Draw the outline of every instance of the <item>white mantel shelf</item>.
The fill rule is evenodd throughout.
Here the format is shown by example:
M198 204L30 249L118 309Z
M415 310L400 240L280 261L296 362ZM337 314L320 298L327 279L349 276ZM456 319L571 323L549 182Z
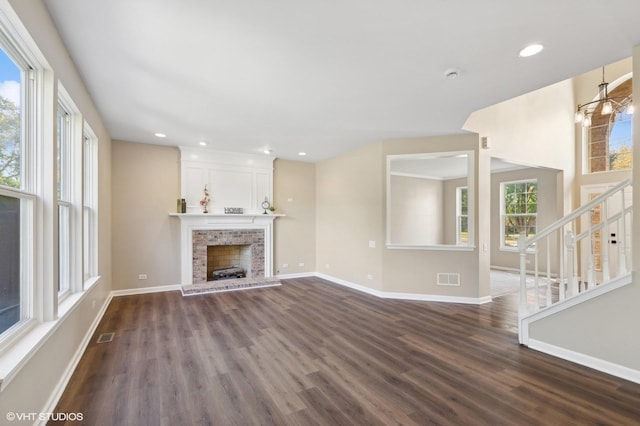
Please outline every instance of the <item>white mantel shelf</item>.
M200 218L213 217L220 218L218 217L233 218L268 218L285 217L285 214L280 214L276 213L272 214L261 214L257 213L253 214L245 213L247 214L234 214L212 213L169 213L169 216L173 217L177 217L181 219L186 218Z

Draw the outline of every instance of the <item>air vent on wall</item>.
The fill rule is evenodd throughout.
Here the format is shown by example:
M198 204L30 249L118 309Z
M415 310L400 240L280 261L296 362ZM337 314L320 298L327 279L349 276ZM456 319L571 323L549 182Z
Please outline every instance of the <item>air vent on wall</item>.
M437 273L437 285L446 286L460 286L460 273Z

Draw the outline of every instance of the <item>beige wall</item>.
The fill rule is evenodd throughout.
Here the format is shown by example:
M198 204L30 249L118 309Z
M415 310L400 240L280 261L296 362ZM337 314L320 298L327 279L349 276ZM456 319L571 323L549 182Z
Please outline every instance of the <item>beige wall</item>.
M277 159L274 164L274 203L277 213L285 214L285 217L280 217L275 220L274 243L274 270L276 274L292 274L313 272L317 271L316 264L316 164Z
M558 205L558 171L544 168L528 168L519 170L491 174L491 228L492 232L491 239L491 265L495 267L513 269L520 269L518 251L501 250L500 197L500 187L502 182L533 179L537 179L538 185L538 198L537 229L542 230L551 224L562 216L562 207ZM551 253L551 273L558 272L558 254L557 247L553 246ZM539 248L539 266L542 270L546 270L546 244Z
M10 412L37 413L52 408L47 405L59 385L84 339L105 301L111 289L111 198L110 159L111 139L104 126L101 118L50 18L48 12L40 0L27 1L21 0L10 0L9 3L16 13L8 12L9 18L21 21L24 26L35 43L52 69L54 81L60 80L77 107L98 138L98 242L98 272L101 278L96 285L87 290L83 298L68 315L60 319L51 333L31 354L15 377L0 394L0 412L4 421L4 413ZM43 136L54 141L54 133ZM47 105L50 111L55 112L55 105Z
M317 271L327 275L378 290L382 289L382 253L384 249L384 202L382 193L385 182L381 143L376 143L331 159L318 163L316 178L316 247ZM370 249L368 241L375 241L376 247Z
M441 180L392 175L390 179L389 197L390 201L390 242L395 244L426 245L433 245L444 244L443 237L444 226L443 207L444 202L443 181Z
M572 80L566 80L552 85L483 109L472 113L465 123L463 128L489 138L490 149L486 150L493 157L522 165L546 167L563 171L563 211L567 213L573 210L574 194L577 190L575 186L576 162L575 148L576 134L576 127L569 124L574 122L575 102L574 88Z
M489 268L485 267L481 247L489 242L489 235L478 225L485 222L484 217L489 215L488 211L480 211L476 202L474 208L476 236L476 247L470 251L385 249L382 257L383 291L425 294L453 297L477 298L489 295ZM380 165L385 164L386 155L392 155L435 152L468 151L474 152L474 170L471 188L477 195L479 191L486 191L489 180L489 171L485 165L489 163L483 158L485 154L480 152L478 135L468 134L451 136L384 141ZM461 282L459 287L436 285L436 273L459 273ZM480 175L486 174L486 178Z
M180 284L180 248L179 219L168 215L176 210L176 201L180 196L180 153L178 148L118 141L114 141L112 147L113 230L112 234L113 254L113 289L117 290ZM138 280L138 274L147 274L148 280Z

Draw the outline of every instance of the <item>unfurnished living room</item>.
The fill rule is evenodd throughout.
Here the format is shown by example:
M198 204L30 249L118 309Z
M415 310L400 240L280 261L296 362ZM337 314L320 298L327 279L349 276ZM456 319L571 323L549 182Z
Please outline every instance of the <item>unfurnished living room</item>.
M634 99L640 88L632 76L640 67L640 2L632 0L601 2L539 0L326 2L189 0L0 0L0 424L173 425L329 425L402 424L481 425L640 424L640 275L640 242L632 230L640 215L633 207L640 145Z

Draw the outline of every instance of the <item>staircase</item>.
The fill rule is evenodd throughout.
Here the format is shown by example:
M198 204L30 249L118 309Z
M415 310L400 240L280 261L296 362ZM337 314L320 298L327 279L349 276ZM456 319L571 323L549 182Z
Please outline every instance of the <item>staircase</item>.
M622 286L631 283L631 229L632 217L631 179L627 179L610 189L530 238L520 237L518 244L520 264L519 342L528 346L528 326L534 321Z

